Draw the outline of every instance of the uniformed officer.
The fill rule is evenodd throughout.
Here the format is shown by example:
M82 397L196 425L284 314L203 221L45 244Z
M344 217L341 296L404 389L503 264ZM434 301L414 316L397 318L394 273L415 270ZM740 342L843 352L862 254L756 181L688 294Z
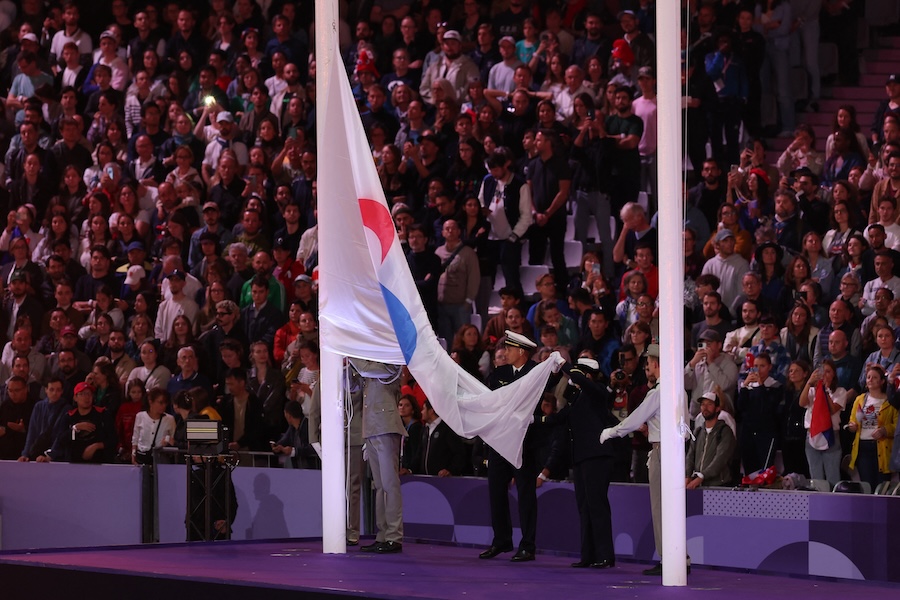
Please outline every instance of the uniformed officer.
M604 428L619 423L611 411L614 399L606 386L598 384L594 380L601 368L596 359L580 358L575 366L567 364L562 367L579 390L568 406L563 409L571 436L572 457L575 493L581 528L581 559L570 566L577 568L610 568L616 565L608 490L613 474L617 449L614 444L625 442L620 440L600 444L599 435Z
M646 368L649 381L655 381L642 403L617 426L604 429L600 438L601 444L612 438L620 438L636 430L646 422L648 428L647 437L652 446L648 463L651 512L657 555L662 556L661 490L660 429L660 405L659 388L660 366L659 355L660 349L658 344L649 344L647 351L647 361ZM644 575L662 575L662 564L659 563L653 567L644 571ZM688 573L690 568L688 563Z
M518 550L511 560L516 563L535 560L535 542L537 523L537 502L535 482L539 469L534 454L534 430L536 426L533 422L528 428L524 441L522 465L518 470L492 448L488 448L488 486L493 537L491 546L479 555L479 559L491 559L502 553L513 551L513 534L508 497L508 488L511 480L515 478L518 494L518 505L522 537ZM499 367L491 374L489 385L493 390L504 386L522 377L537 365L530 358L537 347L536 343L525 336L506 330L505 335L505 344L507 348L508 364ZM535 409L536 418L540 421L540 401Z

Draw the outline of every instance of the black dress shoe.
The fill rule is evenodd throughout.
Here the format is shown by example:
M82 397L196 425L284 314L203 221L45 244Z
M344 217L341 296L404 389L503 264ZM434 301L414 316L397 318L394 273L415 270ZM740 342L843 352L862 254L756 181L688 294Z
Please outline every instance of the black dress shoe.
M356 546L360 543L359 542L358 540L352 540L348 539L346 542L346 545L349 546Z
M506 547L490 546L488 549L479 554L479 559L491 559L497 556L502 553L512 551L512 547Z
M533 552L526 550L520 550L511 558L511 562L520 562L535 561L535 555Z
M642 575L651 576L662 576L662 566L661 562L651 568L644 570ZM690 574L692 565L688 564L686 570L687 574Z
M581 560L580 561L576 562L570 564L571 567L576 568L587 568L593 565L589 561Z
M361 552L377 552L380 547L382 546L384 542L379 542L375 541L377 542L359 547Z
M590 568L597 569L604 569L611 568L615 567L615 560L604 560L590 564Z
M385 554L402 553L402 544L398 542L388 541L380 544L380 546L375 549L374 552L380 554Z

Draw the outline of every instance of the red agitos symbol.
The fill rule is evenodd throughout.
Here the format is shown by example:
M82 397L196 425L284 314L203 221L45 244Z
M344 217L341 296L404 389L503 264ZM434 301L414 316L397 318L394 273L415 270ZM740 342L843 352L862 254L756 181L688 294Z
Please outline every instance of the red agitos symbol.
M395 233L394 222L387 208L379 202L369 199L359 199L359 204L363 225L372 231L378 238L381 248L381 261L383 262L393 242Z

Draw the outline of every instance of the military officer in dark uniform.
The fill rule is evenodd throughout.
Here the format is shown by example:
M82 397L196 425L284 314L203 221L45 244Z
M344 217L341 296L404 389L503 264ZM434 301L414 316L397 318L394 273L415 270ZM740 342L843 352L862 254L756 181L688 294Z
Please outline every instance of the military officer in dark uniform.
M616 445L629 440L619 439L600 445L599 436L604 428L617 425L618 421L611 411L613 400L607 388L595 382L595 378L600 371L599 363L595 359L580 358L575 366L566 363L561 369L568 374L572 384L577 387L569 404L562 411L567 419L570 433L576 502L581 526L581 559L570 566L577 568L609 568L615 566L615 557L608 490L615 466Z
M488 447L488 485L493 536L492 545L478 556L482 559L491 559L502 553L513 551L513 534L508 497L509 482L515 477L518 494L518 505L522 538L518 550L511 560L516 563L535 560L535 542L537 523L537 501L535 483L539 468L535 459L534 442L536 424L529 425L524 441L522 466L517 469L493 449ZM522 377L537 365L530 358L537 347L536 343L524 336L507 330L505 336L509 364L498 367L490 377L489 386L494 389L504 386ZM540 401L535 408L536 422L540 422Z

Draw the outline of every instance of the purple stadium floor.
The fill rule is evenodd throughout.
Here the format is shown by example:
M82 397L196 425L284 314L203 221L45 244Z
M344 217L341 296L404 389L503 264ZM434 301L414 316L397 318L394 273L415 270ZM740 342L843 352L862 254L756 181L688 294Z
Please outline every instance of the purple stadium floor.
M534 563L511 564L508 553L490 561L477 560L478 549L413 543L404 544L404 554L379 556L362 553L351 547L347 555L323 555L319 540L292 540L275 542L244 542L5 553L0 555L0 581L4 581L4 599L38 598L55 590L94 600L107 597L162 598L161 594L177 593L175 597L220 598L321 598L332 597L415 598L509 598L538 593L544 598L716 598L743 599L856 598L881 592L896 593L896 587L858 582L781 577L694 567L684 588L662 588L660 578L642 576L643 564L621 562L616 568L602 571L571 569L572 558L540 554Z

